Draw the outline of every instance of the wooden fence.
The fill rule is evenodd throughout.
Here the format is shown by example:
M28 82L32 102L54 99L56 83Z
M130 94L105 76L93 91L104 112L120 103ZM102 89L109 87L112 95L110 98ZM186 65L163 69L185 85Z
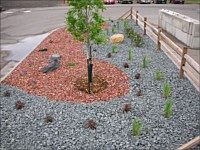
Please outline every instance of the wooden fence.
M131 7L131 9L121 16L119 19L126 19L130 17L130 19L134 19L136 23L136 25L139 25L143 30L143 34L145 35L147 34L156 44L157 42L157 50L161 50L162 49L165 53L173 62L179 69L179 73L178 77L181 78L185 75L195 87L199 92L200 90L200 65L190 57L187 53L188 48L186 47L181 48L165 35L161 28L157 28L151 24L147 21L147 17L142 17L139 13L138 11L134 11ZM192 140L178 148L177 150L184 150L189 149L193 146L200 144L200 135Z
M156 44L157 42L157 50L161 50L162 49L165 53L173 62L179 69L179 73L178 77L181 78L182 78L184 74L190 81L199 92L200 90L200 65L192 58L187 54L188 48L186 47L181 48L176 44L169 38L165 35L161 28L157 28L148 22L148 21L147 17L144 17L140 15L138 11L133 10L132 7L127 12L122 15L119 19L128 19L126 18L134 19L136 23L136 25L138 25L143 29L143 33L144 35L148 35Z

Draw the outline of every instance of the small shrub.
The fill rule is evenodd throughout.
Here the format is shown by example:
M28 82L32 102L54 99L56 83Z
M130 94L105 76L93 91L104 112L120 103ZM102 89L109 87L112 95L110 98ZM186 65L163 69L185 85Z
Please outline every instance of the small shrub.
M131 104L125 104L123 107L123 111L126 112L130 111L131 107Z
M116 26L119 31L119 22L118 23L117 21Z
M142 66L143 68L147 68L147 56L143 56L142 62Z
M36 81L32 79L31 78L28 82L28 85L33 86L36 84Z
M137 89L136 92L136 96L141 96L141 89Z
M4 93L4 97L10 97L10 92L9 91L5 91Z
M75 63L73 62L68 62L66 65L70 67L76 66L75 65Z
M112 26L112 33L116 32L115 31L115 26Z
M165 105L164 112L164 117L167 118L168 118L171 113L172 102L173 101L169 99L169 101L168 99Z
M138 35L140 34L135 33L135 34L132 40L134 41L132 42L136 45L135 46L139 47L143 45L144 44L142 36Z
M113 55L110 53L108 53L107 56L109 58Z
M158 69L157 68L155 75L156 80L161 80L162 74L160 70Z
M112 53L115 53L116 52L116 48L117 46L116 45L112 45Z
M124 29L127 28L128 24L128 20L126 18L123 23Z
M123 30L125 30L125 34L126 34L128 38L130 38L134 37L135 34L132 28L131 27L127 27Z
M49 114L46 114L45 118L44 119L46 123L52 122L53 121L53 117Z
M123 64L124 68L129 68L129 67L128 63L125 63Z
M132 58L132 52L130 48L128 51L128 60L131 60Z
M132 122L132 135L135 136L139 135L141 131L142 122L138 119L134 119Z
M137 72L135 75L135 79L140 79L141 76L140 73Z
M26 75L27 74L27 70L26 69L22 69L20 74L22 75Z
M98 50L95 48L93 48L93 51L96 52Z
M109 33L109 28L106 28L106 35L110 34Z
M25 104L23 102L19 101L18 100L15 104L16 109L22 109L23 108Z
M85 124L85 127L88 128L92 129L96 129L96 122L93 120L92 119L88 120Z
M53 41L51 40L49 40L49 43L53 43Z
M165 99L167 99L169 95L170 89L170 87L169 82L168 84L165 80L163 87L163 94Z

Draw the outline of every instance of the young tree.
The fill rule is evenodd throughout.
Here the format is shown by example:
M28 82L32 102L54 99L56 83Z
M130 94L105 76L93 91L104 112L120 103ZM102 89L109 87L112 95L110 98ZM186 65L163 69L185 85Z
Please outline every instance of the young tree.
M67 12L66 21L66 26L67 30L71 33L76 40L83 41L86 43L88 49L87 56L88 77L88 93L90 93L90 84L92 81L92 65L93 67L92 61L91 46L92 42L96 44L105 43L106 41L105 37L102 33L102 31L101 24L106 21L104 21L102 15L99 14L100 9L102 12L105 8L105 7L102 0L67 0L67 4L73 7Z

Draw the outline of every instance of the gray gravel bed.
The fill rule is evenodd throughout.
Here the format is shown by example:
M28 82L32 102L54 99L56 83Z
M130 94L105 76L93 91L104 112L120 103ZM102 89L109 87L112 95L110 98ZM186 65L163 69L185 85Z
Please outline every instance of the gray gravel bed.
M115 65L122 70L128 75L130 89L129 93L120 97L113 98L107 101L86 103L59 102L35 95L31 95L17 88L7 85L1 84L1 144L0 148L4 148L8 150L126 150L174 150L183 144L200 134L200 123L199 119L200 113L200 102L199 98L200 94L186 78L178 79L178 69L168 58L162 51L157 51L155 43L146 35L144 39L145 44L139 48L131 45L130 40L126 37L124 42L117 45L116 53L112 55L111 59L106 57L107 53L111 51L112 44L109 42L105 45L98 45L97 52L93 52L94 57L108 61ZM162 94L162 87L165 80L171 85L170 99L173 101L172 109L172 113L168 119L163 117L165 101ZM131 123L134 118L139 118L142 122L142 130L140 136L133 136L131 133ZM83 127L87 119L93 119L96 123L96 129L90 129ZM163 74L162 80L158 81L154 79L156 69L160 68ZM25 107L19 110L15 109L15 102L19 100L25 103ZM145 54L148 59L148 67L144 69L141 66L142 58ZM49 123L44 122L44 118L47 113L53 116L53 122ZM123 112L122 107L127 103L132 105L131 111ZM142 33L142 30L132 22L128 23L134 25L134 32ZM138 97L134 94L139 86L142 91L142 95ZM128 60L128 50L130 47L133 55L132 61ZM120 21L120 30L116 30L115 33L123 33L123 23ZM135 79L134 76L137 71L141 73L141 79ZM8 90L12 95L6 98L3 93ZM123 62L129 63L129 68L123 68ZM192 149L199 149L200 145ZM111 31L107 37L113 34ZM115 22L109 22L112 24Z

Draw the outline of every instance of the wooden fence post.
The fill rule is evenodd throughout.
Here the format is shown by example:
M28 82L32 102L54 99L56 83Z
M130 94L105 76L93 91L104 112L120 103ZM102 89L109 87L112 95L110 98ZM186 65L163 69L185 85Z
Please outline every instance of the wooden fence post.
M136 11L136 25L138 25L138 11Z
M146 25L147 17L144 17L144 30L143 28L144 33L142 34L146 35Z
M158 31L157 45L157 50L160 50L161 48L161 42L160 44L161 37L160 33L162 32L162 28L159 28Z
M183 50L181 57L181 61L179 73L179 79L182 78L184 73L183 66L185 66L186 60L184 56L185 56L186 53L187 55L187 49L188 51L187 47L184 47Z
M130 18L133 19L132 16L132 6L130 10L130 16L131 14Z

